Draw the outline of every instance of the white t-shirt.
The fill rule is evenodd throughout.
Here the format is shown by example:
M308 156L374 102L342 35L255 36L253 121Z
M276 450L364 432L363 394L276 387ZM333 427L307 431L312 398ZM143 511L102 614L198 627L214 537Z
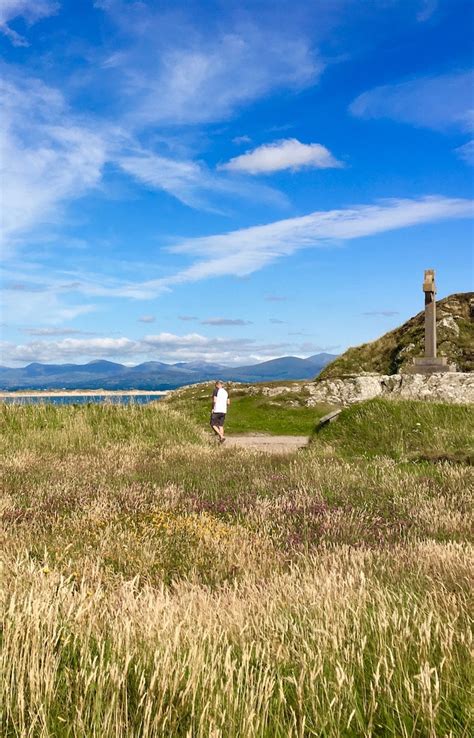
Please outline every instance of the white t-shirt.
M216 413L227 413L227 404L228 394L226 390L222 388L219 388L216 395L215 394L215 399L213 411Z

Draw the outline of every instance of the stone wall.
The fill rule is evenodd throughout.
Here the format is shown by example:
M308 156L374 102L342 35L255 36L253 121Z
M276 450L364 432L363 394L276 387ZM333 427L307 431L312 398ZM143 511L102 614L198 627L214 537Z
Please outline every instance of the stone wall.
M376 397L399 399L426 400L463 404L474 403L474 373L456 373L434 374L427 376L418 374L408 375L397 374L393 375L365 374L337 379L329 379L303 385L310 395L306 403L309 406L321 403L327 403L333 405L348 405Z

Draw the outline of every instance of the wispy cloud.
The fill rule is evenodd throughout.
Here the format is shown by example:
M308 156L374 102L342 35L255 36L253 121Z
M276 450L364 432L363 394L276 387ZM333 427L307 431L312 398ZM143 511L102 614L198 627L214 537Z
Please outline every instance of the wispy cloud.
M251 142L251 138L247 135L241 135L233 138L232 141L234 144L239 145L245 143L249 143Z
M99 282L83 286L82 291L91 296L120 296L135 299L149 299L180 285L217 277L249 275L282 258L290 256L302 249L326 247L363 237L441 220L472 217L474 213L474 202L466 199L447 198L440 196L430 196L416 199L395 199L385 200L373 205L362 205L339 210L317 211L305 216L277 221L264 225L241 229L221 234L184 240L167 250L192 258L190 265L170 276L135 283L112 281L105 286ZM284 296L268 294L265 299L271 302L280 302Z
M78 329L66 327L62 328L44 327L42 328L25 328L22 332L31 336L74 336L79 335L86 336L97 335L93 332L85 331Z
M285 324L285 321L283 321L279 319L274 318L270 318L269 321L270 323L275 324Z
M433 16L436 11L438 7L438 0L421 0L420 8L417 14L417 20L422 23L427 21Z
M387 310L375 310L373 311L367 311L363 313L362 314L366 316L378 316L389 317L397 315L399 315L399 311Z
M273 90L282 89L298 90L316 82L324 68L324 64L303 34L290 33L267 26L263 29L249 19L241 24L229 20L225 31L215 23L199 29L182 14L165 13L143 3L130 5L122 2L105 3L100 4L120 28L121 35L127 37L127 43L106 60L106 66L121 82L117 88L129 121L138 126L162 124L171 125L199 124L227 119L240 107L265 96Z
M154 315L143 315L138 318L138 321L144 323L149 324L155 322L156 318Z
M178 319L185 322L192 322L198 320L197 316L181 315L180 316L179 314Z
M150 299L181 285L224 276L245 276L261 269L279 259L287 257L302 249L325 247L389 231L447 219L472 217L474 210L473 202L469 200L432 196L416 199L401 199L385 200L373 205L362 205L340 210L317 211L305 216L276 221L265 225L241 229L222 234L184 240L168 250L191 258L191 264L172 275L138 282L128 282L97 275L81 281L75 290L93 299L100 297L123 297L131 299ZM55 311L55 323L70 319L74 311L94 309L88 306L82 308L70 307ZM56 293L33 296L43 299L42 305L43 311L47 306L44 300L54 300L47 312L52 313L57 301ZM286 296L269 294L264 298L270 302L280 302ZM29 300L32 306L28 311L28 321L34 315L35 305Z
M25 300L25 293L3 289L2 294L2 313L10 325L30 325L40 319L44 323L54 326L73 320L78 317L95 311L97 305L83 301L79 305L77 302L72 303L70 299L63 299L63 294L54 290L37 292L30 292Z
M384 232L440 220L473 216L473 201L434 196L417 199L395 199L383 201L375 205L365 205L347 209L317 212L301 217L277 221L271 224L242 229L219 235L190 239L172 248L174 252L198 257L196 262L174 276L156 283L157 287L169 288L174 284L190 282L211 277L233 274L242 276L258 270L280 258L291 255L302 248L311 248L373 235Z
M9 22L17 18L21 17L30 25L43 18L53 15L59 11L60 4L54 0L1 0L0 7L0 32L9 38L11 42L14 46L24 47L29 45L28 40L10 27Z
M380 86L359 95L350 106L350 110L353 115L363 118L390 118L402 122L443 131L450 128L469 131L473 129L474 121L474 113L472 99L472 91L474 87L474 72L470 70L460 72L428 77L423 77L395 84Z
M251 325L253 321L249 321L241 319L215 318L211 318L201 321L201 325L224 326L240 326Z
M2 131L0 141L1 179L9 185L2 190L3 203L2 232L4 241L8 242L28 232L32 227L57 220L59 207L66 201L80 196L100 183L103 167L106 160L106 146L102 137L91 129L75 120L68 110L61 93L45 85L40 80L19 78L14 81L5 79L0 81L0 105L2 112Z
M273 294L268 294L270 295L266 295L264 299L269 302L282 302L287 301L288 298L285 296Z
M265 144L242 155L235 157L219 168L234 172L244 172L252 174L270 173L287 169L296 170L303 168L315 168L319 169L341 167L342 163L335 159L328 149L319 143L304 144L293 138L280 140L269 144Z
M287 198L276 190L267 186L256 185L238 181L212 172L201 163L187 160L173 159L142 150L139 155L118 156L116 162L122 169L149 188L164 190L185 204L193 208L217 212L222 211L222 196L227 197L229 202L236 197L253 200L266 201L278 206L287 205Z
M24 241L33 231L48 226L60 227L64 216L64 207L72 201L92 191L102 189L105 166L109 162L151 190L163 190L191 207L220 213L225 202L231 207L236 197L267 202L277 206L286 206L287 198L276 190L265 185L245 182L226 175L213 173L202 163L159 154L142 148L132 134L124 127L76 116L71 112L62 93L37 79L20 76L11 69L6 68L0 84L0 107L2 119L2 132L0 136L0 177L9 184L2 191L2 241L11 247Z
M468 164L474 167L474 139L472 139L465 144L455 149L456 154Z

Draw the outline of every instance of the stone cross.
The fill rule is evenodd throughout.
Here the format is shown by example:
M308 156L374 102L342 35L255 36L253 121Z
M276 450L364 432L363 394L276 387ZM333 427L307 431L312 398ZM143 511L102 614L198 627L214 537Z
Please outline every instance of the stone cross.
M450 365L446 357L437 357L436 314L436 296L435 271L431 269L424 271L423 289L425 296L424 331L425 343L424 357L413 357L413 364L404 367L402 372L412 374L414 373L426 375L456 371L455 365Z
M431 269L424 271L423 290L425 294L425 350L424 354L426 358L436 358L437 354L436 345L436 298L435 271Z

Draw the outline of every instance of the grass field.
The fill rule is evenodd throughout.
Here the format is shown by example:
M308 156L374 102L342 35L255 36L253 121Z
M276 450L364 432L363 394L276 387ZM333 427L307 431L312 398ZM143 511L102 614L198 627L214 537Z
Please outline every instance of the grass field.
M175 738L358 738L362 737L469 738L474 730L472 693L473 529L472 408L431 404L373 401L344 411L339 421L315 434L309 449L283 457L214 446L178 403L160 402L150 406L1 406L0 577L0 735L4 738Z

